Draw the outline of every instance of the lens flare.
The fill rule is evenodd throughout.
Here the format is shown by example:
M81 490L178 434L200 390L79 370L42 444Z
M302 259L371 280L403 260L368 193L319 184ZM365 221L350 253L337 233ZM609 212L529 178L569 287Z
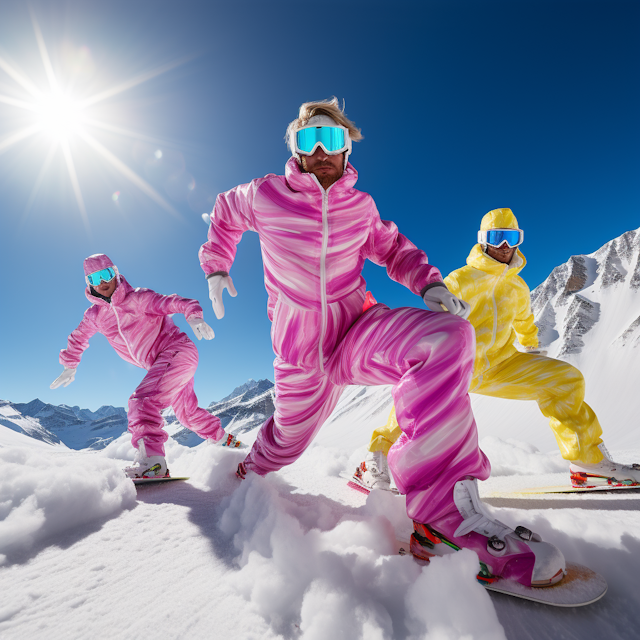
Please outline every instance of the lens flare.
M75 198L87 230L89 229L87 212L76 167L86 162L78 157L83 147L92 149L100 159L129 181L161 207L178 219L182 219L181 214L146 181L91 134L96 129L121 136L153 142L154 161L167 175L176 170L175 162L167 162L168 153L163 152L160 141L108 122L96 119L93 107L181 65L194 57L189 56L146 71L93 95L79 99L63 87L79 87L96 72L89 48L62 45L62 60L66 62L72 78L62 83L51 60L44 37L34 13L30 10L33 29L48 86L39 86L0 54L0 106L21 111L28 119L17 129L0 138L0 154L33 136L44 136L50 139L49 150L27 203L25 215L32 206L56 154L62 153ZM120 192L116 191L111 196L114 203L119 206ZM8 77L16 86L6 85L4 76ZM196 186L187 185L187 191L192 191Z

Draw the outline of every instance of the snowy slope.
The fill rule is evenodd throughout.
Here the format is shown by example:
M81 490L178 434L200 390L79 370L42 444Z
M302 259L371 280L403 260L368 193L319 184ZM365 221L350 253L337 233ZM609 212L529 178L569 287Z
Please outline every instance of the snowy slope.
M603 601L578 611L554 609L488 593L475 582L476 558L470 551L434 561L426 568L394 553L394 536L410 528L403 497L377 492L367 497L348 488L338 473L349 466L352 445L335 437L330 448L315 442L298 462L276 474L239 482L232 473L244 453L203 444L192 449L173 443L167 453L175 473L192 475L190 482L139 489L137 496L119 470L123 463L91 451L42 452L43 443L32 440L32 447L0 448L0 464L11 472L0 476L0 594L0 637L9 640L38 637L76 639L99 636L125 640L150 634L167 639L190 638L235 639L296 638L325 640L449 638L534 640L605 638L631 638L640 623L640 596L635 585L640 566L640 500L637 495L564 496L548 499L487 499L502 521L525 524L562 548L568 560L584 563L604 574L611 588ZM484 483L483 494L532 482L531 477L510 474ZM493 466L507 468L517 451L504 442ZM365 440L370 426L360 420L359 441ZM537 453L543 473L546 456ZM545 484L557 476L543 476ZM332 428L341 431L339 419Z

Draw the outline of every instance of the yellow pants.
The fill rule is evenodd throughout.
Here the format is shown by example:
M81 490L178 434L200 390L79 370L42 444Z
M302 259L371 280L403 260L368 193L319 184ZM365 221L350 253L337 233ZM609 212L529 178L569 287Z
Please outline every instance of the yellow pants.
M544 356L524 353L517 353L498 365L488 370L478 379L472 382L471 392L494 397L522 400L535 400L544 416L548 417L562 455L567 460L594 463L600 462L604 456L596 446L601 443L602 430L594 411L584 402L585 382L580 371L565 362ZM374 430L369 448L370 451L382 451L386 454L402 432L397 422L394 407L386 425Z

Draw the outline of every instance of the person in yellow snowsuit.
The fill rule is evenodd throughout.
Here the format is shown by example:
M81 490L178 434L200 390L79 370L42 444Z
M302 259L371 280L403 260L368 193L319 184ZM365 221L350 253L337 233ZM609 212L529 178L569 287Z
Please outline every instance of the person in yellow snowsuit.
M491 210L482 219L478 242L467 257L467 265L452 272L443 280L451 293L471 306L469 321L476 330L476 356L470 392L495 397L522 400L535 400L544 416L548 417L563 458L570 461L573 483L582 483L581 473L603 481L612 476L635 483L640 481L640 470L611 462L601 439L602 429L594 412L585 401L585 381L580 371L568 363L548 357L538 349L538 332L531 309L529 288L519 274L526 264L524 256L518 248L524 236L512 211L507 208ZM369 488L388 488L389 477L386 468L386 454L402 432L392 408L387 424L373 431L367 459L356 471L357 479ZM515 346L516 337L525 351L518 351Z

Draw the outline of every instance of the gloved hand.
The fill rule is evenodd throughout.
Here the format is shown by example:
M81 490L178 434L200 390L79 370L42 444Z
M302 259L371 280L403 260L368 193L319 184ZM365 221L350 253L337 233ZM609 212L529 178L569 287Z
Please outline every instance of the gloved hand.
M213 339L215 336L213 329L201 318L193 317L186 319L193 331L198 340L204 339L209 340Z
M50 389L55 389L61 386L67 387L73 381L75 377L76 369L64 367L64 371L50 384Z
M525 353L531 354L534 355L547 356L548 351L544 349L541 349L529 347L525 347Z
M449 292L445 285L441 286L434 286L430 288L424 293L423 298L424 302L431 311L438 312L442 312L447 311L464 319L467 319L471 311L471 306L466 302L458 298Z
M208 279L209 293L209 297L212 302L213 311L218 319L222 319L224 316L224 306L222 300L222 293L225 288L231 297L236 297L237 293L233 284L232 277L218 274L213 276Z

